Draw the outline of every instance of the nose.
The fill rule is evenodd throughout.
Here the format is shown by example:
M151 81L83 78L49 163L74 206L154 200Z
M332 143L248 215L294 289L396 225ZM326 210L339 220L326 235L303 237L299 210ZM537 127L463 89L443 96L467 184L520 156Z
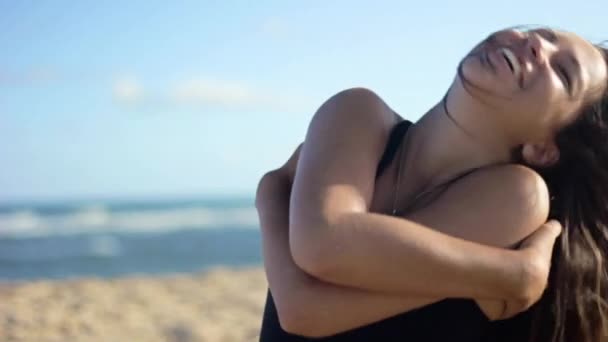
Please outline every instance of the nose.
M527 36L525 40L525 49L533 61L538 64L543 64L547 59L550 55L554 48L554 44L543 37L539 34L535 32L530 32Z

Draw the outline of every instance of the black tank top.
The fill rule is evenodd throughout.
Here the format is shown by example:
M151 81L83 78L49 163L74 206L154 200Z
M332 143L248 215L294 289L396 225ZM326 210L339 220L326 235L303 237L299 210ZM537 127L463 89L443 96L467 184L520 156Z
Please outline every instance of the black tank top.
M358 328L321 339L312 339L288 333L281 328L272 294L268 290L260 335L260 342L293 342L316 341L346 342L359 341L375 341L390 342L394 341L423 342L461 342L494 341L489 335L498 328L488 320L473 300L467 299L448 299L417 309L407 312ZM408 129L411 125L411 121L403 120L393 127L384 152L377 169L376 178L384 172L394 158L396 152Z

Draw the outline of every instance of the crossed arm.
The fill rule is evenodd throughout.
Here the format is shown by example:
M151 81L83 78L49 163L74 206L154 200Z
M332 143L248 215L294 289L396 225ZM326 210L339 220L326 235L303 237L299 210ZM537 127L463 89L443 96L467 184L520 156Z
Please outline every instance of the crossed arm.
M522 254L512 251L470 242L475 241L499 247L509 246L525 237L546 219L542 201L535 201L531 212L525 204L522 211L521 203L530 204L529 194L538 194L537 180L526 168L512 167L483 173L455 185L431 206L402 219L355 210L334 217L330 226L327 221L304 219L301 211L295 215L291 209L311 204L293 199L292 186L300 158L299 149L285 166L264 176L259 186L256 201L263 234L266 271L282 325L289 331L311 336L325 336L373 322L448 297L479 298L478 302L489 317L499 318L503 307L497 300L528 299L531 277ZM309 154L308 164L304 169L310 181L311 168L315 164ZM491 208L499 216L490 221L486 215ZM499 176L503 187L496 187L495 179ZM465 189L477 196L467 199ZM313 147L309 153L324 154ZM332 232L318 235L310 232ZM340 204L356 205L348 201ZM333 203L325 198L322 203ZM324 258L332 260L328 265Z
M257 204L263 240L263 254L266 273L282 328L288 332L310 337L324 337L355 328L431 303L436 300L430 298L398 296L332 284L321 280L305 272L295 264L289 248L288 212L289 208L289 197L291 190L291 179L279 170L266 176L260 184L257 196Z
M311 337L319 337L331 335L375 322L388 317L436 302L449 296L409 294L398 295L333 284L306 273L295 263L289 248L289 202L298 151L292 157L284 167L266 174L260 182L256 198L263 239L263 248L265 268L270 288L274 298L281 325L287 331ZM514 254L494 260L496 274L511 278L512 293L516 293L516 288L525 287L526 278L515 268L506 267L506 263L515 264L519 261ZM491 319L499 319L514 313L505 313L504 301L508 296L504 295L497 284L493 299L478 299L477 303L485 314ZM440 275L441 281L449 286L451 281L450 275ZM483 234L470 238L480 240L493 239ZM471 286L479 286L471 280ZM389 273L386 278L392 278ZM403 272L409 271L404 267ZM429 292L437 291L432 288Z

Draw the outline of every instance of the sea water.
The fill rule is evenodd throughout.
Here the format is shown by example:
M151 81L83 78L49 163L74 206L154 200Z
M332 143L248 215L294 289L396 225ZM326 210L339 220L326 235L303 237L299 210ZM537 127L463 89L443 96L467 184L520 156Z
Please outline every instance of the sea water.
M218 266L245 266L261 264L261 240L257 215L253 203L253 199L243 198L221 199L120 201L80 201L45 203L0 204L0 281L24 280L89 276L110 277L137 274L161 274L183 272L195 272Z

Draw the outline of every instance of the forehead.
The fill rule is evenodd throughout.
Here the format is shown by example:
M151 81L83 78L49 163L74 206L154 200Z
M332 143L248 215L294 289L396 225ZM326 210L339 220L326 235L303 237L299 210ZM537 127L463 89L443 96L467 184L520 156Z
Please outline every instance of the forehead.
M581 66L581 74L584 85L588 92L601 91L605 88L608 75L605 57L600 50L588 41L573 33L562 31L554 31L559 38L559 43L563 49L568 50Z

